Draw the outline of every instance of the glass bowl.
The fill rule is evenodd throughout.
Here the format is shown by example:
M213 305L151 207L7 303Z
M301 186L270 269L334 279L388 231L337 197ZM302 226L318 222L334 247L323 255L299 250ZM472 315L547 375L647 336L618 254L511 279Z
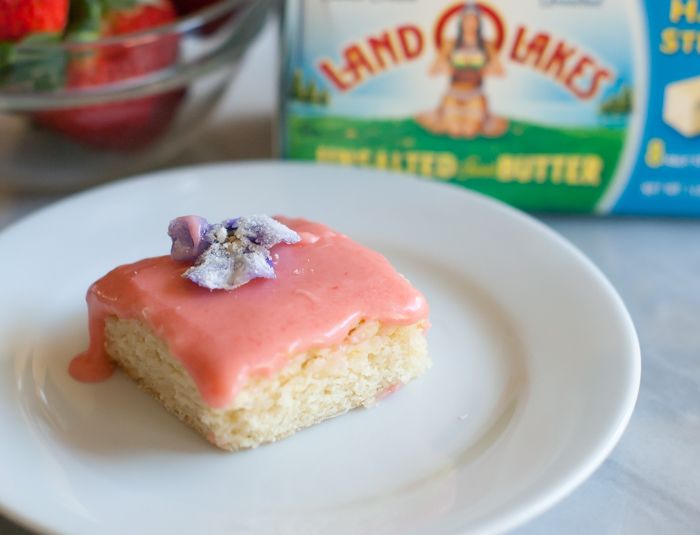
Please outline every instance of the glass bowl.
M244 52L264 23L271 2L265 0L223 0L209 7L169 24L146 31L106 38L93 42L27 43L15 47L11 65L0 70L0 189L46 192L73 190L156 167L175 155L195 138L234 75Z

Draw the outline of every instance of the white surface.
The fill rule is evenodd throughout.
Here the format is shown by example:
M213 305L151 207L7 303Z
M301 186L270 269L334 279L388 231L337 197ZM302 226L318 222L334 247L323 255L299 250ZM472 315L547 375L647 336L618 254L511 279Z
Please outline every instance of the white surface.
M604 219L548 216L543 220L577 245L603 270L620 293L630 312L640 337L643 371L639 398L630 424L612 455L584 485L558 506L515 532L519 535L563 533L570 535L623 535L696 534L700 525L700 469L698 465L698 446L700 442L700 242L700 220L639 218Z
M509 208L459 189L374 172L295 165L270 164L186 169L96 190L43 210L0 235L0 250L18 250L28 238L49 231L54 238L0 268L3 307L0 314L0 459L14 459L0 471L0 505L38 527L69 533L232 533L439 533L495 531L518 525L563 497L594 470L615 445L632 411L639 381L639 350L631 321L614 290L586 258L545 227ZM87 345L84 293L89 283L115 265L168 250L164 222L181 213L201 213L214 220L245 212L302 215L325 222L386 254L429 298L434 326L428 338L435 367L423 378L371 411L358 411L258 450L233 455L221 453L176 421L121 375L97 386L74 382L66 373L69 358ZM48 260L52 277L45 278Z

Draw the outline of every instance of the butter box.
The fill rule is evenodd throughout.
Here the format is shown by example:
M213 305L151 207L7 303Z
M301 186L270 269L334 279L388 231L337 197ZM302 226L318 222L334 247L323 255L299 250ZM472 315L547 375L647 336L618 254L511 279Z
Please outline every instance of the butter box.
M288 158L377 168L416 174L476 190L528 210L610 214L700 215L700 0L286 0L283 24L283 55L280 136L281 155Z

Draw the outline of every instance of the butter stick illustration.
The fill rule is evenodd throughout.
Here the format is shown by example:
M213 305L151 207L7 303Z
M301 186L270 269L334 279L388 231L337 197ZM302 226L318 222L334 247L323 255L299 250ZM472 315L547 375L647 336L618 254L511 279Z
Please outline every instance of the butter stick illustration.
M668 84L665 91L663 117L665 122L680 133L687 137L693 137L700 134L700 76L699 76Z

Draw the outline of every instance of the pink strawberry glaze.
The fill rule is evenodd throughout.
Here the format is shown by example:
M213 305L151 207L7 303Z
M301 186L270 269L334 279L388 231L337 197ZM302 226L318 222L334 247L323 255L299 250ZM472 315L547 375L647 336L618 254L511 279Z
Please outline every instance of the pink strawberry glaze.
M233 291L208 291L181 277L187 265L173 261L169 256L145 259L135 263L118 267L92 285L87 294L90 340L88 350L74 358L70 365L70 374L76 379L88 382L106 380L114 369L104 350L104 322L108 316L141 320L166 342L172 355L179 360L194 380L205 402L212 407L226 407L250 375L268 376L283 367L291 355L313 348L339 344L361 320L377 320L387 324L408 325L428 318L428 305L423 295L395 270L383 256L322 225L299 219L289 219L278 217L280 221L297 231L303 240L295 245L278 245L272 250L277 278L273 280L257 279Z

